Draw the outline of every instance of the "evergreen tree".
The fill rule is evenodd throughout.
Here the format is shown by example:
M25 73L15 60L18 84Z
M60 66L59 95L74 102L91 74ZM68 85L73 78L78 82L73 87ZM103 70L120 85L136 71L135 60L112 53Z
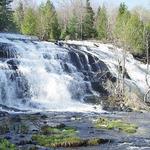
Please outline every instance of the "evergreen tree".
M86 6L85 10L86 8L85 17L83 19L83 26L82 24L83 28L83 33L82 36L83 34L83 39L86 39L95 37L96 31L94 27L94 12L91 6L90 5L90 0L86 0Z
M145 30L147 31L145 31L149 38L150 38L150 22L146 24L145 25Z
M10 4L11 4L12 0L0 0L0 31L12 31L14 28L13 15L11 14L13 14Z
M103 39L107 39L107 34L108 22L106 10L105 6L103 5L102 9L101 7L99 7L97 15L96 30L97 28L98 39L102 40Z
M24 18L24 10L22 1L21 0L18 4L18 6L15 11L14 14L14 20L16 24L18 30L21 32L21 28Z
M69 36L69 32L68 25L64 26L66 27L62 27L64 28L60 31L62 31L61 34L61 39L67 39L65 38ZM70 40L70 37L69 38Z
M122 41L126 40L125 39L125 34L126 36L125 29L126 25L128 21L130 18L130 12L128 10L127 5L126 7L125 3L121 3L119 9L118 14L116 20L115 29L115 33L116 37L120 39Z
M39 23L42 24L38 26L41 27L42 27L42 31L43 39L47 40L50 39L58 39L60 35L60 29L58 21L56 12L54 7L50 0L47 0L46 4L42 4L40 7L40 11L41 19Z
M37 19L36 15L33 9L32 8L28 8L26 11L25 16L24 14L24 19L21 27L21 31L23 34L30 35L36 35L37 29L37 24L38 26Z
M125 32L127 36L126 35L127 39L126 37L127 42L130 46L132 49L134 53L143 53L144 47L144 39L143 34L144 36L143 32L144 34L144 25L142 21L140 21L139 17L136 15L131 15L131 16L126 25L126 27Z
M68 31L70 39L77 39L78 37L78 21L76 16L74 14L70 20L69 19L68 27Z

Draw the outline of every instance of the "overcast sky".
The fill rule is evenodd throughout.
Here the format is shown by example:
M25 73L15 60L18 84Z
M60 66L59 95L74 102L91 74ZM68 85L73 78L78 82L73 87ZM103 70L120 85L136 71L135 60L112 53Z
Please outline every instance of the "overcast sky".
M142 6L146 8L150 9L150 0L91 0L92 5L94 6L98 6L103 3L105 3L109 5L113 5L113 4L117 6L122 2L125 2L127 5L129 9L131 9L136 6ZM54 6L57 1L62 1L60 0L51 0L54 4ZM45 0L37 0L39 3L43 1L47 1Z

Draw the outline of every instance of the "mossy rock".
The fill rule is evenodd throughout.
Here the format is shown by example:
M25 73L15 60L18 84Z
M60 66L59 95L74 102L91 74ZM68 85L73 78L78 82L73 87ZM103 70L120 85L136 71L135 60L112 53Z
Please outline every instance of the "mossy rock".
M105 139L95 138L90 139L86 140L87 144L85 145L89 146L93 146L103 144L110 142L111 142L111 140Z
M8 140L4 139L0 139L0 150L17 150L16 146L15 145L10 143Z
M70 136L68 137L56 135L54 136L38 135L33 135L32 138L32 140L37 142L38 145L46 147L73 147L89 146L93 146L106 143L110 141L111 140L99 139L101 138L86 139L82 139L76 136L72 137Z
M108 142L108 140L104 140L99 138L85 139L81 139L81 138L77 136L78 131L74 128L65 126L52 127L48 126L43 126L41 129L41 134L36 134L32 136L32 140L37 143L37 145L43 146L46 147L71 147L88 146L99 145L99 144Z
M98 128L102 128L110 130L116 129L117 130L122 131L126 133L133 133L137 132L138 127L134 124L128 123L126 123L120 120L114 119L116 120L113 120L105 118L100 118L95 122L95 126Z
M63 126L52 127L45 125L47 126L43 126L41 129L41 133L45 135L52 135L56 134L54 135L58 134L61 135L59 134L64 135L65 135L69 136L74 135L78 132L77 131L75 128Z

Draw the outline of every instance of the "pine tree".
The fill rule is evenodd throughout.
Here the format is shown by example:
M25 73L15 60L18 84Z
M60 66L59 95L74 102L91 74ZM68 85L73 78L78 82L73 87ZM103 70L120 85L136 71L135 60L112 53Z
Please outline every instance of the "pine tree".
M83 28L83 33L82 36L83 34L83 39L86 39L95 37L96 31L94 27L94 12L90 4L90 0L86 0L86 6L85 10L86 8L85 17L83 19L83 26L82 24Z
M64 39L62 40L66 39L66 36L68 39L69 33L68 25L66 25L62 30L61 28L62 33L61 31L61 39ZM70 37L69 38L70 40Z
M132 52L137 53L141 53L139 54L143 53L144 49L144 39L143 35L144 31L144 25L142 21L140 21L139 17L136 15L131 15L131 16L126 25L126 27L125 32L127 36L126 35L127 39L126 37L127 42L130 46L132 48Z
M103 39L107 39L107 35L108 23L107 15L105 6L104 5L101 7L99 7L97 15L96 30L97 28L98 39L102 40Z
M145 33L147 34L144 35L144 39L147 39L148 43L149 53L149 59L150 57L150 22L145 25L145 31L146 29Z
M18 30L21 32L21 28L24 18L24 10L22 1L21 0L18 4L18 6L15 11L14 14L14 20L16 24Z
M12 31L14 28L13 15L12 15L13 13L10 5L12 2L12 0L0 0L0 31Z
M74 14L70 20L69 19L68 27L68 31L70 39L77 39L78 37L78 21L76 16Z
M41 18L39 24L40 24L39 27L42 27L42 31L43 39L47 40L50 39L58 39L60 35L60 29L57 17L57 14L53 5L50 0L47 0L46 4L42 4L40 8L40 14Z
M130 12L128 10L127 5L126 7L125 3L121 3L119 9L116 21L115 28L115 33L116 37L120 39L122 41L124 41L125 36L126 32L125 34L125 28L127 23L130 18Z
M24 19L21 27L21 31L23 34L30 35L36 35L37 30L37 26L38 22L37 24L37 18L33 9L32 8L28 8L26 11L25 16L24 14Z

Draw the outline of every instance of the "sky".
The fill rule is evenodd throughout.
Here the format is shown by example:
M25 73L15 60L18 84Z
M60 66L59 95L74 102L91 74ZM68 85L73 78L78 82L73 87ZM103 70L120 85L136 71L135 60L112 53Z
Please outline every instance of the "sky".
M118 6L121 2L125 2L129 9L131 9L135 7L136 6L140 6L144 7L148 9L150 9L150 0L91 0L91 4L94 6L98 6L104 3L105 3L109 5L113 5ZM55 6L56 1L60 1L58 0L52 0L52 1L54 4ZM36 0L40 3L42 1L47 1L45 0Z
M131 9L135 7L136 6L142 6L150 9L150 0L91 0L92 4L93 3L99 4L102 3L110 4L108 3L113 4L114 4L118 6L121 2L125 2L129 9Z

